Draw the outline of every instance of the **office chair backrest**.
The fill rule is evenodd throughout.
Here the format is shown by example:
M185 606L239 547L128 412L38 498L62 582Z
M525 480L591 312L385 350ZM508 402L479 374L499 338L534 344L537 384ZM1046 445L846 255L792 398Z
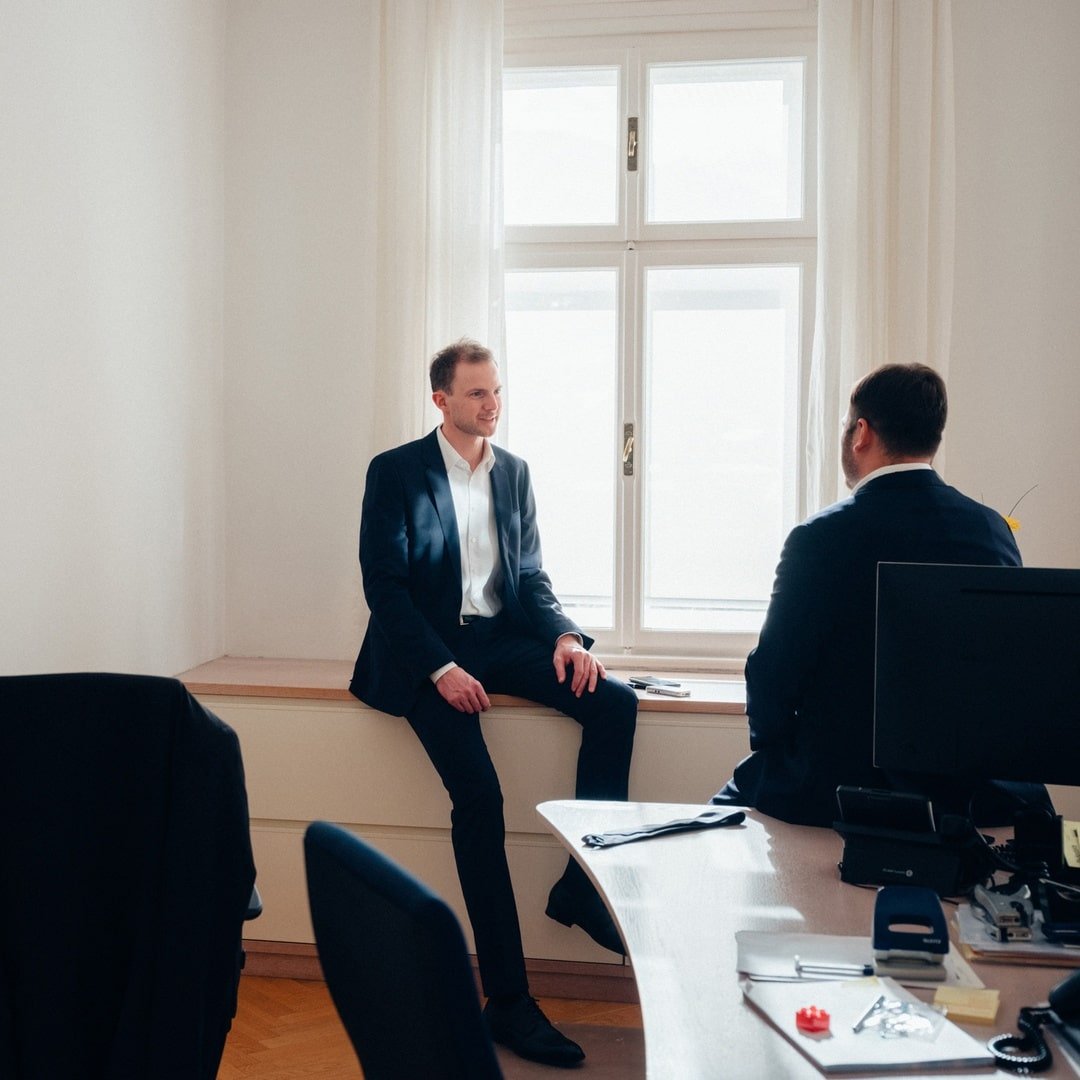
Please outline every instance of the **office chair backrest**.
M255 881L239 740L230 728L200 706L176 680L140 676L73 674L0 678L0 1006L0 1075L6 1080L53 1077L69 1080L208 1080L215 1076L236 1004L242 924Z
M356 1051L366 1080L495 1080L502 1077L483 1020L460 926L445 902L392 861L339 826L316 821L304 836L308 892L320 961L334 1003Z

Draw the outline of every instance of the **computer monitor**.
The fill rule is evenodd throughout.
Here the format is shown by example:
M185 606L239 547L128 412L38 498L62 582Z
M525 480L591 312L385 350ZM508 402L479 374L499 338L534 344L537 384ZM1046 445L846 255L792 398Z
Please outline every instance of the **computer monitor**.
M892 774L927 774L1080 786L1080 570L899 563L880 563L878 569L874 734L874 764Z

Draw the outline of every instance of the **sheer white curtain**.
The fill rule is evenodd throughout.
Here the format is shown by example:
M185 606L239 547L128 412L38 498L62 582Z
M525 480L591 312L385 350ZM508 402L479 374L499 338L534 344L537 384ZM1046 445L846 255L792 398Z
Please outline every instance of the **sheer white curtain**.
M381 0L380 130L373 134L373 182L378 203L377 297L375 442L380 450L420 436L431 420L426 363L441 346L463 336L475 337L502 354L502 308L500 115L503 43L502 0Z
M954 115L950 0L819 0L819 196L819 251L815 332L810 378L805 465L806 510L810 513L834 500L840 492L839 430L853 382L882 362L926 362L946 375L952 312L954 212Z

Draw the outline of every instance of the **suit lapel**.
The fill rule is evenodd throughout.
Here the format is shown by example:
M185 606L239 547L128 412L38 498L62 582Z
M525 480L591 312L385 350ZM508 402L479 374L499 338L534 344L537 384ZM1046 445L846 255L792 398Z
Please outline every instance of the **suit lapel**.
M454 507L445 465L434 430L423 442L423 455L426 483L440 521L453 566L460 571L461 560L460 541Z
M516 594L516 570L509 566L509 525L512 515L512 503L507 470L496 451L496 461L490 473L491 487L497 530L504 589Z

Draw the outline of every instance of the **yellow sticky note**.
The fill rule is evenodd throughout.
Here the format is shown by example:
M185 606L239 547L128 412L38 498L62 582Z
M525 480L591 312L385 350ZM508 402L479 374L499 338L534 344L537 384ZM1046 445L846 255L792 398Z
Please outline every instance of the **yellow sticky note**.
M934 1004L946 1007L948 1018L955 1021L965 1021L977 1023L993 1023L996 1017L999 1005L999 991L995 989L982 989L955 987L940 987L935 991Z
M1063 852L1066 864L1071 868L1080 869L1080 823L1072 821L1062 821Z

